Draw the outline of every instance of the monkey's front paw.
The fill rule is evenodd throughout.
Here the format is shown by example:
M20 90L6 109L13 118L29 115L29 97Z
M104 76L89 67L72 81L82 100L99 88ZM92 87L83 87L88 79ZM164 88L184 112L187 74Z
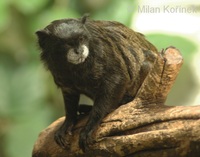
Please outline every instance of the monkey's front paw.
M72 123L71 125L67 125L67 126L64 124L55 132L54 139L58 145L62 147L64 149L70 148L69 147L70 144L69 139L66 138L69 137L69 135L72 135L72 132L71 131L73 127ZM68 136L67 135L68 133Z
M89 145L93 144L94 143L94 139L92 137L92 131L88 132L83 129L80 134L79 139L79 146L83 151L84 153L88 148L89 150Z

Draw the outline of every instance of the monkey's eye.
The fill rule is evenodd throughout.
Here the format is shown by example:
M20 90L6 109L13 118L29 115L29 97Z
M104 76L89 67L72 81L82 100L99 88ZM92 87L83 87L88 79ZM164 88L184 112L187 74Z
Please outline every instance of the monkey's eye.
M68 50L68 48L69 50L72 46L68 44L64 44L64 49Z
M68 47L72 47L77 44L76 43L74 40L70 40L66 42L65 45L70 46Z
M83 42L84 41L84 37L82 36L79 37L79 42Z

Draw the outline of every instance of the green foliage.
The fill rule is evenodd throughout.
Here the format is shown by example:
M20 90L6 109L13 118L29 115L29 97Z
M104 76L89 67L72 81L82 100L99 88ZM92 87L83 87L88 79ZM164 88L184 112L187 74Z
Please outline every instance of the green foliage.
M4 30L3 29L6 25L8 22L9 13L7 9L8 1L4 0L0 1L0 17L1 21L4 21L0 23L0 30Z
M1 68L0 73L1 77L0 80L1 84L0 85L1 89L0 95L1 99L0 100L0 117L8 120L8 123L4 129L4 133L6 133L6 144L4 149L9 156L26 156L30 155L33 143L36 138L38 133L38 129L42 130L45 125L49 124L51 120L50 115L52 111L47 105L49 105L45 101L44 97L47 89L43 81L44 79L44 72L38 64L34 63L30 63L28 64L24 64L16 68L8 68L8 65L4 64L5 65L0 65ZM2 128L5 126L1 126Z
M134 12L129 9L130 7L131 6L136 5L137 1L128 0L124 1L120 1L112 0L112 3L106 7L105 7L103 11L101 10L95 12L94 17L95 19L108 20L112 20L120 22L128 26L131 24L131 19ZM105 16L105 15L109 15L110 16Z
M191 58L195 51L198 49L196 44L190 40L186 38L181 36L164 34L154 33L155 34L151 34L147 35L147 39L153 43L158 49L159 50L160 50L169 46L174 46L178 48L186 60L191 60Z
M29 1L25 0L12 0L12 5L14 5L18 11L19 9L20 11L20 12L27 15L30 14L34 13L40 10L47 4L48 0L33 0Z

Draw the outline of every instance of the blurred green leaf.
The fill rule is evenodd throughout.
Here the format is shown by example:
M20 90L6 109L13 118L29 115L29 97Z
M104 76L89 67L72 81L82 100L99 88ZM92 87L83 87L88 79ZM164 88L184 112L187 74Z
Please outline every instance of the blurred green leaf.
M44 79L42 78L43 74L41 70L39 65L36 65L34 64L32 65L23 66L17 69L13 74L10 85L11 85L11 97L10 95L11 102L10 107L12 108L11 112L12 111L11 115L15 115L21 113L26 113L26 114L31 111L34 107L38 106L38 104L41 104L41 100L44 100L45 86L42 81Z
M133 6L137 5L137 1L129 0L125 0L121 1L117 0L112 0L112 2L102 10L95 12L94 17L95 19L106 20L112 20L120 22L128 26L129 25L131 24L132 18L134 11L135 10L131 10L130 7Z
M9 83L9 79L8 74L2 65L1 67L0 65L0 77L1 75L0 80L0 119L3 115L4 116L8 115L10 110L9 105L10 101L9 96L10 90Z
M28 0L30 1L26 0L12 0L12 4L19 10L25 14L30 14L35 12L41 9L42 8L47 4L48 0L30 0L32 1Z
M33 110L27 115L17 115L21 117L22 118L18 118L18 120L14 122L12 126L7 131L6 151L9 156L10 157L24 157L31 156L31 154L33 147L34 144L40 131L44 129L45 126L49 125L50 122L49 121L51 113L51 109L46 107L41 107L40 110ZM43 105L41 104L40 104L41 106Z
M34 18L30 20L29 23L30 33L31 31L34 35L34 33L36 30L41 29L48 25L51 22L58 19L67 18L75 18L79 17L79 14L73 10L69 8L67 9L64 7L59 8L55 7L56 8L52 8L48 10L46 10L40 15L33 17Z
M7 73L7 70L11 71L11 67L0 66L0 75L3 77L0 77L0 88L4 90L0 90L0 115L5 117L10 118L9 127L7 127L6 133L6 150L7 154L11 157L16 157L20 156L23 157L30 156L32 149L34 143L39 133L43 128L49 124L52 119L50 116L53 114L51 109L44 100L45 95L46 91L46 85L43 83L45 78L43 67L40 65L32 63L27 65L23 65L16 68L10 73Z
M163 48L165 49L166 48L170 46L173 46L179 49L185 59L191 59L192 55L197 49L197 45L193 42L187 38L180 36L169 35L165 34L161 34L157 33L158 34L150 34L146 35L146 38L151 42L157 47L159 51Z
M182 66L180 71L172 88L167 98L166 104L169 105L177 105L175 106L187 104L188 105L194 105L196 104L191 104L195 98L196 97L195 92L198 92L199 88L197 80L195 78L191 65L191 63L187 62L185 62ZM189 61L191 61L190 59Z
M1 18L0 27L0 32L3 32L4 30L8 24L9 20L9 12L8 7L9 1L5 0L1 0L0 3L0 20Z

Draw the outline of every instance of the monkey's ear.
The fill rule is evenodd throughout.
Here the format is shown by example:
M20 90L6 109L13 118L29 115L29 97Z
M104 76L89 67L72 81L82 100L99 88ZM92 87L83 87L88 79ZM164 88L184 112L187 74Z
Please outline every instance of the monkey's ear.
M34 33L37 35L38 39L42 39L46 38L49 34L47 30L43 29L41 30L39 30Z
M89 13L85 13L82 17L81 20L82 24L85 24L87 20L89 17Z
M44 48L47 40L49 36L49 32L47 30L43 29L41 30L39 30L35 32L38 38L38 43L41 48Z

